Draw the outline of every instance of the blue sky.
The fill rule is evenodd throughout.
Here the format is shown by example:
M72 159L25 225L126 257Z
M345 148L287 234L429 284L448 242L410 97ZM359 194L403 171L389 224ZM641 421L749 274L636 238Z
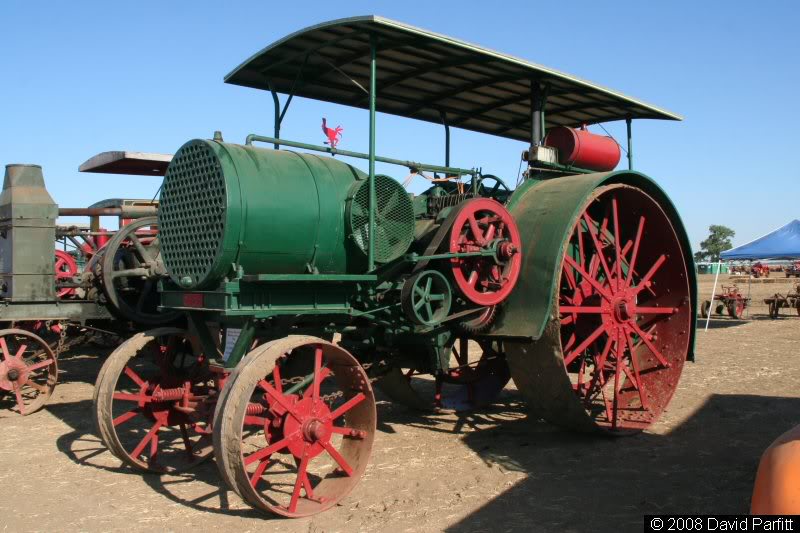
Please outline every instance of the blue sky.
M272 134L272 103L269 93L222 84L222 77L254 52L290 32L326 20L354 15L378 14L484 45L591 80L684 115L685 122L638 121L634 123L636 167L654 177L670 194L685 221L694 247L705 237L709 224L724 224L736 230L735 244L744 243L800 216L800 149L796 144L800 113L797 103L800 2L661 2L379 2L257 2L221 1L55 2L5 0L0 5L0 163L22 162L43 164L48 188L60 206L78 207L109 197L153 197L160 182L155 178L79 174L78 165L96 152L118 149L172 153L189 138L209 136L221 129L227 141L242 142L249 132ZM297 98L287 114L282 133L285 138L321 143L320 117L345 127L342 149L367 150L367 113L362 111ZM380 114L378 124L378 153L439 164L443 160L443 129L429 124ZM478 167L514 181L523 144L454 129L452 136L452 165ZM402 180L405 169L390 167L379 169ZM610 132L624 138L622 125L611 124Z

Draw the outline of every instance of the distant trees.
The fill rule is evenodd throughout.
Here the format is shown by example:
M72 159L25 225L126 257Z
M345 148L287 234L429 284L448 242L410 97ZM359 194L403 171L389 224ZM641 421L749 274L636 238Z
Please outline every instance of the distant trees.
M731 240L735 235L735 231L723 225L711 225L709 228L709 237L700 243L701 249L694 254L694 260L698 262L705 261L719 261L720 255L725 250L732 248L732 244Z

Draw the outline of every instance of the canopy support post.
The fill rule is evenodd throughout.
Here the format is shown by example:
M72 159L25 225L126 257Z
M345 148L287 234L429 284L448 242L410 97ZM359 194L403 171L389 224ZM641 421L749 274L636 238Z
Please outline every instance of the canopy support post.
M633 171L633 159L632 136L632 119L627 117L626 121L627 135L627 149L628 169Z
M445 129L445 166L448 167L450 166L450 132L449 125L447 121L446 113L444 111L440 111L441 119Z
M375 212L377 207L375 185L376 126L376 70L377 38L374 34L370 36L370 75L369 98L369 188L369 211L368 234L368 272L372 272L375 267Z
M278 94L273 87L271 82L267 82L273 99L274 109L274 137L278 140L280 137L281 113L281 109ZM280 149L278 144L274 144L274 149L276 150Z

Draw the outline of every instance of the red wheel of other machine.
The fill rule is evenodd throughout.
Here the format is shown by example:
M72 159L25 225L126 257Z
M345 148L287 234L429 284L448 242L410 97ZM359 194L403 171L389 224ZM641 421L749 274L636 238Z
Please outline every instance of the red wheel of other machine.
M5 392L12 396L17 412L25 416L37 411L44 406L56 386L58 372L56 356L45 341L33 333L20 329L0 329L0 393Z
M519 276L522 264L521 239L517 226L509 212L497 201L487 198L475 198L463 203L456 215L451 232L449 251L453 253L478 252L493 249L495 253L490 256L475 256L455 258L451 260L455 282L465 297L473 303L484 306L496 305L505 300L514 287Z
M71 279L78 275L78 266L74 257L65 251L59 250L55 250L55 267L56 281L66 281ZM63 288L58 290L57 295L58 298L62 298L70 295L74 293L75 289L71 288Z

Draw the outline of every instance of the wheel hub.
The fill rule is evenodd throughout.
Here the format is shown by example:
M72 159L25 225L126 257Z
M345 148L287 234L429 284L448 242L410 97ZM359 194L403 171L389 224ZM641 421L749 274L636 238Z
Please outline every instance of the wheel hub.
M0 363L0 389L11 391L25 384L27 380L27 366L22 362L21 362L14 359Z
M629 321L633 318L634 314L632 311L633 306L625 299L620 299L615 302L613 309L613 313L614 319L618 322L625 322Z
M314 403L312 397L304 397L293 406L293 415L287 412L281 419L282 431L275 432L289 439L288 450L295 458L302 459L304 455L309 459L321 454L331 439L333 423L325 418L330 414L330 410L325 402L321 401Z

